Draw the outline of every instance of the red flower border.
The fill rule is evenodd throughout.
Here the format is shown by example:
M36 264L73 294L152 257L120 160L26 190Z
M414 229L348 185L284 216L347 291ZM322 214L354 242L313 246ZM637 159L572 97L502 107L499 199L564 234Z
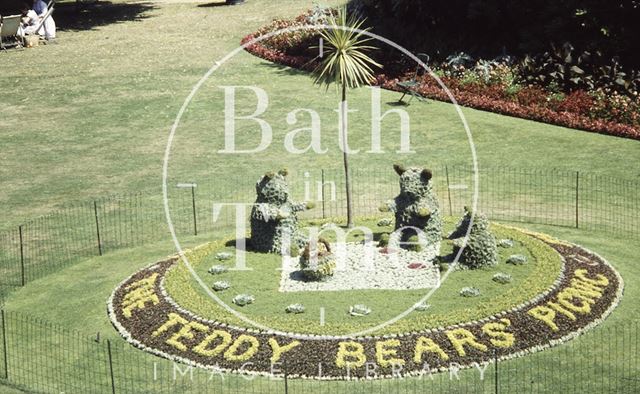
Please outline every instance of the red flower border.
M539 122L592 132L609 135L640 140L640 129L632 126L610 121L592 119L587 116L564 111L557 111L534 104L526 106L519 103L503 100L478 93L466 91L444 77L443 81L448 87L458 104L467 107ZM313 60L303 56L293 56L265 46L260 42L252 43L260 34L252 33L243 38L241 42L249 53L271 62L298 69L309 71L314 70L315 64ZM445 102L451 102L449 96L433 78L427 77L417 90L423 97ZM400 91L397 78L391 78L383 74L377 74L374 85L393 91Z

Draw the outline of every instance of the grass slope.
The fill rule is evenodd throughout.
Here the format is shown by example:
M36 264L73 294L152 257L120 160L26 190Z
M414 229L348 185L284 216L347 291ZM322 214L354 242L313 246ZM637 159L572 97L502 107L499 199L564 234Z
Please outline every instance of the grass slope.
M236 47L243 36L277 17L292 17L312 6L311 2L251 0L240 7L199 7L199 3L107 3L76 16L64 7L59 8L61 29L58 44L2 53L2 77L0 87L5 98L0 109L0 176L3 180L0 201L5 213L2 227L12 226L68 201L160 185L162 157L171 123L192 87L214 62ZM287 165L303 168L340 168L340 153L336 145L338 92L313 87L307 74L273 65L243 52L217 72L195 97L176 138L169 175L179 180L212 180L231 187L240 172L251 180L264 171ZM576 131L464 108L477 148L480 166L551 167L600 173L616 177L638 179L640 142ZM438 102L414 103L406 109L412 117L412 142L417 155L397 155L398 135L383 136L385 154L374 155L362 153L370 146L369 89L360 89L348 95L352 108L360 111L350 117L350 145L363 151L352 158L353 167L386 167L394 161L429 165L470 164L470 150L462 125L452 105ZM269 92L271 104L265 116L274 129L273 143L267 151L254 155L221 155L216 153L222 146L221 112L223 108L221 85L256 85ZM299 115L299 125L286 124L286 113L298 107L313 108L321 115L324 147L329 149L327 154L290 155L283 150L284 135L291 130L308 125L308 116ZM256 144L256 131L254 122L238 122L238 143L248 148ZM237 104L243 114L255 109L255 98L240 91ZM400 97L397 93L382 92L383 111L397 108L390 105ZM395 127L397 116L391 114L383 121L383 133ZM296 145L306 145L302 138Z

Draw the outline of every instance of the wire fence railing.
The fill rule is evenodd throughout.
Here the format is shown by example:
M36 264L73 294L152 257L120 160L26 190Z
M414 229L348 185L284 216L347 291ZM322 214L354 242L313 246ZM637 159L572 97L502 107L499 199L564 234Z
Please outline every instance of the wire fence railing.
M139 351L122 341L113 342L94 336L73 332L22 313L3 311L0 320L0 382L42 393L178 393L321 393L522 392L640 392L640 367L638 361L638 324L629 323L597 329L560 347L513 360L494 362L488 365L452 373L429 374L416 378L364 381L327 382L314 380L260 378L192 369ZM478 174L479 188L474 188L474 172L468 167L444 167L434 169L433 183L444 215L459 216L465 206L471 206L477 191L478 209L493 219L571 227L637 240L640 236L640 209L639 182L569 171L501 168L481 170ZM6 295L17 287L46 276L80 260L169 238L161 190L109 197L68 205L53 213L0 232L0 308ZM240 176L233 185L224 187L213 183L186 184L170 183L168 199L172 222L179 237L231 230L237 213L229 206L216 213L213 205L223 203L252 203L255 195L254 179ZM344 217L346 209L343 174L340 170L317 170L289 174L292 199L316 201L316 207L300 216L307 219ZM398 194L398 176L392 171L357 170L352 173L355 215L362 216L378 214L378 206Z
M333 394L372 393L518 393L522 392L541 393L640 393L640 371L637 321L596 329L559 347L512 360L502 361L494 360L466 369L459 369L452 365L449 371L437 373L425 369L423 374L415 377L399 377L384 379L349 381L323 381L315 379L288 379L286 363L277 367L278 376L258 377L246 374L225 374L219 371L199 369L154 356L136 349L122 341L112 342L97 335L90 337L40 320L26 314L1 311L0 316L0 384L6 383L40 393L302 393L329 393ZM309 362L301 359L292 361L298 363Z
M472 206L476 192L478 208L492 219L572 227L598 231L627 238L640 238L640 207L639 182L571 171L502 168L484 169L478 172L478 187L476 191L473 170L468 167L444 167L434 169L433 183L444 215L460 216L464 206ZM0 288L24 285L81 259L170 238L160 189L109 197L69 205L49 215L28 221L17 227L0 232ZM255 196L255 179L240 177L231 185L223 186L213 183L187 184L169 183L168 199L172 223L179 237L211 232L233 226L237 213L229 206L214 214L213 205L220 203L252 203ZM345 217L346 209L344 178L340 170L314 170L289 174L290 193L295 200L315 200L316 208L301 214L302 219ZM379 205L398 194L398 177L392 170L354 170L352 176L355 214L360 216L377 214Z

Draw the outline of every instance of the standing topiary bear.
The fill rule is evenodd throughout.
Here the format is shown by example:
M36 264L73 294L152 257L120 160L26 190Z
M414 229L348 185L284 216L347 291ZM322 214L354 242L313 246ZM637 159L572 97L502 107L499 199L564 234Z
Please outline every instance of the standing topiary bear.
M256 184L257 197L251 213L251 244L254 250L261 252L282 253L283 240L289 236L292 255L306 243L306 239L298 230L297 212L313 208L313 203L295 203L290 200L288 185L285 178L287 174L287 170L282 170L277 173L266 173Z
M498 253L496 240L494 236L489 230L489 222L486 216L478 213L474 215L471 210L465 207L465 212L463 217L459 222L455 230L447 237L454 240L454 254L458 253L462 245L464 236L466 235L473 217L473 222L467 243L460 257L460 262L463 267L473 269L496 265L498 262Z
M406 168L397 164L393 168L400 177L400 194L393 200L389 201L380 210L385 211L393 211L395 215L395 230L407 227L412 227L422 230L425 235L428 248L436 254L439 252L442 235L442 221L437 197L431 183L432 171L425 169L412 167ZM399 238L400 242L417 241L416 231L412 229L403 229Z

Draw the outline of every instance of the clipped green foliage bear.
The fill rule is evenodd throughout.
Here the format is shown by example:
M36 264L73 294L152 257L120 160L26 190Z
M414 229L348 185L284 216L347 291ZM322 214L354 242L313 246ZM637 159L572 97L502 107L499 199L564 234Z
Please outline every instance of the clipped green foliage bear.
M427 247L434 247L438 251L442 237L442 220L440 212L439 203L431 182L432 172L427 169L412 167L406 168L397 164L393 168L400 177L400 194L394 199L387 202L385 206L381 207L382 211L391 211L395 213L395 230L407 227L412 227L422 230L426 238ZM400 237L400 242L413 242L416 238L416 231L412 229L404 229Z
M462 246L464 238L471 224L468 241L460 257L460 263L462 268L474 269L496 265L498 262L498 253L496 239L489 229L489 222L486 216L479 213L474 214L471 210L465 207L465 212L463 217L457 225L455 230L450 234L448 238L454 240L454 253L457 254Z
M314 248L309 242L305 247L301 255L299 263L303 275L307 280L314 281L324 281L333 276L336 266L336 262L328 241L320 237Z
M299 232L297 212L312 208L312 203L295 203L290 200L288 183L286 182L287 170L282 170L277 173L267 173L256 184L257 197L251 212L251 244L254 250L261 252L282 253L283 240L290 239L290 251L297 250L305 245L307 239Z

